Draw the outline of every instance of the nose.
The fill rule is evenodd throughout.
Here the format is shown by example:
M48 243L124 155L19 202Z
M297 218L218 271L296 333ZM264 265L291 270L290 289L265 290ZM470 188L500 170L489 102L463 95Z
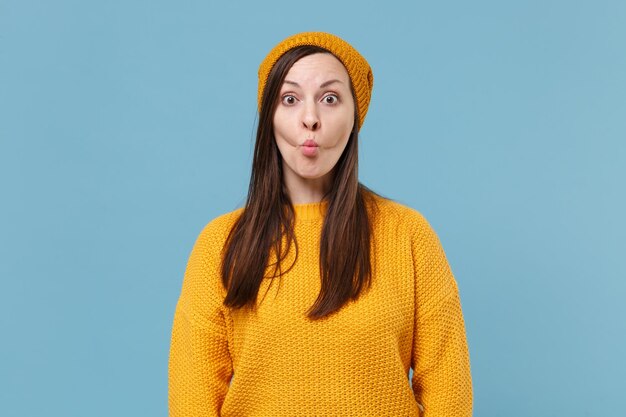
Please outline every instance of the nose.
M320 122L317 107L314 103L307 103L304 107L304 112L302 116L302 122L305 128L312 131L318 130L320 126Z

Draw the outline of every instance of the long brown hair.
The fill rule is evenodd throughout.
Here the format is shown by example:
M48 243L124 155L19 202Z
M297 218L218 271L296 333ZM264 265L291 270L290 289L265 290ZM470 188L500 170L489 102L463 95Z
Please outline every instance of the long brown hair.
M330 53L325 49L315 46L299 46L288 51L277 61L270 72L261 103L252 170L247 199L244 209L230 231L224 247L222 267L222 282L227 292L223 305L232 308L241 308L247 306L255 309L260 286L265 276L266 267L273 265L274 269L271 280L289 271L293 264L283 271L282 261L288 256L291 245L295 243L297 261L298 247L294 230L295 211L284 188L282 159L273 134L273 116L277 105L279 92L287 73L294 63L305 56L317 53ZM333 169L334 179L330 189L323 198L328 204L320 238L320 257L321 289L316 301L307 312L307 317L314 320L325 317L339 310L344 304L357 299L363 290L370 287L372 279L371 253L373 212L367 208L375 208L374 192L358 182L358 115L355 105L355 122L346 147ZM271 250L275 256L276 262L268 266ZM351 87L353 98L355 90Z

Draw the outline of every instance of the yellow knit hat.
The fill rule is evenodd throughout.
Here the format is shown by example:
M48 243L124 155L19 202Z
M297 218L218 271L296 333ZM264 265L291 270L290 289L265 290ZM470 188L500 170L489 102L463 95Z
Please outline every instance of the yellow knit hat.
M258 87L258 108L260 112L264 89L271 69L278 59L287 51L297 46L308 45L318 46L327 50L337 57L344 65L350 77L357 101L356 105L359 119L359 128L361 127L366 116L373 86L373 73L368 63L362 55L344 40L332 34L323 32L304 32L287 37L272 49L260 65L258 73L259 82Z

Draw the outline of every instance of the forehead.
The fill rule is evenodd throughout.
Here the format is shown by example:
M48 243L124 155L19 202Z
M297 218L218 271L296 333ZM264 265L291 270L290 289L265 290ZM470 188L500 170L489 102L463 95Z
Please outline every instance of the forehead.
M303 57L295 62L286 75L285 79L299 84L306 83L322 83L330 79L337 79L344 82L346 86L349 85L349 76L343 64L333 55L329 53L317 53Z

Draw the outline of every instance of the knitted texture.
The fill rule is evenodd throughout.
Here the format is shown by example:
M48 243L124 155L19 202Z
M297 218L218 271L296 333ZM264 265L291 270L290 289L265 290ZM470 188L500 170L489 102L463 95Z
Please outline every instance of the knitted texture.
M373 223L373 285L357 301L349 303L335 314L318 321L307 320L305 312L314 302L320 289L319 258L319 239L327 203L296 204L295 229L299 251L295 266L270 287L268 278L260 286L258 311L232 310L221 305L225 294L220 277L220 255L227 233L242 209L217 217L203 228L192 249L174 315L169 360L169 417L248 417L313 416L401 416L462 417L471 416L473 398L469 356L458 288L437 235L420 213L399 203L376 197L381 211ZM286 264L295 259L293 245ZM414 369L412 381L407 380L410 368Z
M318 46L329 51L341 61L349 74L357 101L356 105L359 119L359 128L362 126L369 106L373 85L373 73L368 63L360 53L348 43L335 35L323 32L303 32L286 38L272 49L260 65L258 72L258 109L260 113L263 94L270 71L278 59L286 52L294 47L307 45Z

